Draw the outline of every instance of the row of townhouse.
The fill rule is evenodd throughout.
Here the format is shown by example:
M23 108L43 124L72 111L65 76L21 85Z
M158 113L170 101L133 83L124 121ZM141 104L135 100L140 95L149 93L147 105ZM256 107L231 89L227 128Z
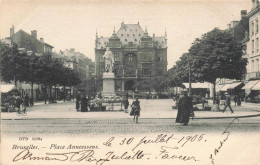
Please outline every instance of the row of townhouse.
M37 30L32 30L30 34L22 30L15 32L14 25L10 30L10 36L5 38L1 40L5 45L11 46L14 44L18 45L19 52L25 52L29 55L33 53L39 56L47 52L51 52L53 58L57 58L61 60L65 66L70 68L74 70L79 75L82 82L89 78L93 76L94 72L94 64L91 59L87 58L84 54L77 52L73 49L63 51L65 52L60 51L59 53L53 52L53 46L45 42L43 38L37 39ZM40 84L35 84L33 87L33 92L34 100L42 100L44 96L44 90L47 90L48 96L50 96L50 90L45 87L44 85ZM14 83L12 83L15 89L16 88L21 92L22 98L27 94L31 98L31 85L26 83L18 82L15 88ZM53 87L52 96L56 96L58 99L60 92L64 89L61 87ZM4 85L8 84L10 88L10 85L8 83L1 81L1 90ZM74 96L74 89L80 90L76 87L72 87L73 93Z
M260 56L259 45L260 33L259 29L260 13L260 6L258 0L252 0L252 9L247 13L246 9L241 11L241 21L233 21L228 25L228 29L233 33L234 37L242 43L244 47L244 51L243 58L247 58L248 62L247 67L247 73L242 80L218 79L217 82L217 90L222 96L226 91L233 96L236 95L240 95L240 97L244 98L248 101L255 102L259 102L260 100L260 62L259 64Z

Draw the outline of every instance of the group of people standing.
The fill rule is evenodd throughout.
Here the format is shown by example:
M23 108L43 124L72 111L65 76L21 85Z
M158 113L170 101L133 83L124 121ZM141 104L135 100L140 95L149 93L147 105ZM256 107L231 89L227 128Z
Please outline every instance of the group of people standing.
M81 94L82 93L78 93L77 97L76 98L76 107L77 111L86 112L87 112L89 107L90 107L90 99L87 97L86 97L85 93L82 97Z

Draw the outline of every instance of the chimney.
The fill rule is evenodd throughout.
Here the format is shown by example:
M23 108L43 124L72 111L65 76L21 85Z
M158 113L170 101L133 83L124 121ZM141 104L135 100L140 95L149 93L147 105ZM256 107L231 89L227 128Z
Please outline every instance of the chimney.
M247 12L247 10L241 10L241 21L245 16L246 18Z
M11 29L10 27L10 37L11 39L14 35L14 26L13 24Z
M229 30L231 28L231 24L229 24L227 26Z
M38 31L34 30L32 31L31 32L31 36L35 39L37 39L37 32Z
M40 40L43 44L44 42L44 38L40 38Z

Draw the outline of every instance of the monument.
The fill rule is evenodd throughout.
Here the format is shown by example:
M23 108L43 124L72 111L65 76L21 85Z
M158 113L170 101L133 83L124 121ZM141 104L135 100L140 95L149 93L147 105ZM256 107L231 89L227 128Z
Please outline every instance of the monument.
M103 90L102 95L105 96L115 96L115 76L113 71L114 67L114 58L112 53L108 47L107 46L105 53L103 57L105 58L105 72L103 74Z

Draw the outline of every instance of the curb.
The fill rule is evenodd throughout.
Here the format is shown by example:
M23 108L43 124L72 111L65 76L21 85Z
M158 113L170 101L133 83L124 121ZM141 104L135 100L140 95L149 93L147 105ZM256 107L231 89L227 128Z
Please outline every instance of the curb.
M221 119L236 118L247 118L256 117L260 116L260 114L256 114L258 115L250 115L240 116L236 116L220 117L197 117L196 119L196 117L192 119L193 118L189 118L192 120L199 119ZM8 118L10 119L0 119L3 120L37 120L42 119L40 120L56 119L73 119L71 120L76 119L96 119L94 118L29 118L21 119L23 118L12 119ZM140 118L143 119L177 119L175 118ZM100 120L105 119L114 119L112 118L95 118ZM130 118L115 118L118 119L129 119L133 117L128 117Z

